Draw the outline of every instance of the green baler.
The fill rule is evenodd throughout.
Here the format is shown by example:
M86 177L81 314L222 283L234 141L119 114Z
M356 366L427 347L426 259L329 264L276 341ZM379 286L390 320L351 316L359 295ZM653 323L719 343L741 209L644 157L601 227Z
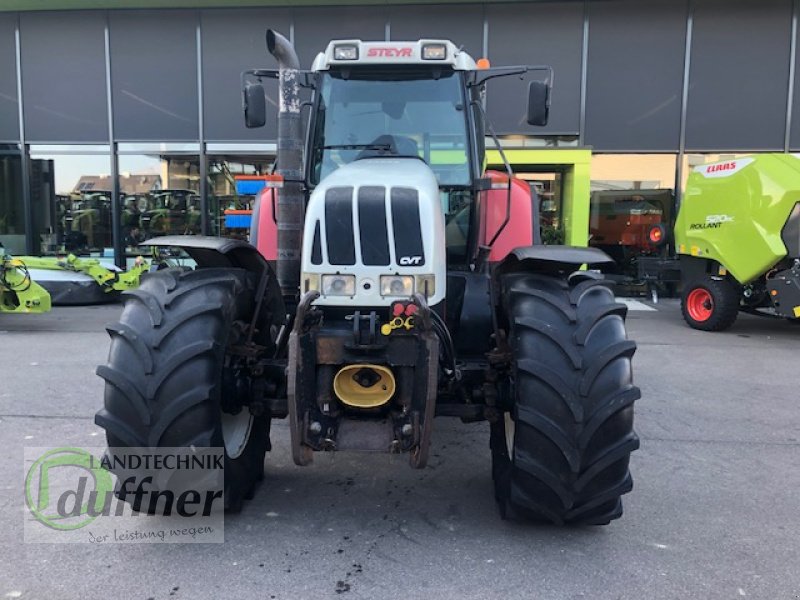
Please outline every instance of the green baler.
M689 325L700 330L717 331L731 327L740 310L794 319L800 318L800 181L800 156L789 154L763 154L734 159L695 167L690 174L675 226L675 240L684 284L681 303L683 315Z

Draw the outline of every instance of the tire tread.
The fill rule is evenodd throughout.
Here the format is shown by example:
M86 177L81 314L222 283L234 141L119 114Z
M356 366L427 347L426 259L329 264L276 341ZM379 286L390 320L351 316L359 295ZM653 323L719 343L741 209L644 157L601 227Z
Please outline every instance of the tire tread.
M639 440L632 428L632 405L642 395L632 381L631 361L637 345L626 337L624 323L628 307L616 302L607 281L577 278L572 283L563 278L540 274L513 273L504 276L501 282L505 314L510 329L509 340L513 352L516 396L513 417L516 423L514 456L509 469L497 468L498 473L508 472L507 497L512 507L520 514L558 524L602 525L622 515L621 496L633 488L628 466L630 453L639 447Z
M97 367L96 373L106 381L104 408L97 413L94 421L106 430L109 446L127 446L158 447L163 445L185 447L221 446L223 442L220 419L220 375L229 333L234 319L247 317L253 301L253 284L247 273L241 270L208 268L196 270L168 269L156 272L143 279L140 288L123 293L124 310L119 321L107 327L111 340L108 363ZM263 474L264 452L269 443L258 438L267 436L268 426L261 420L253 425L253 438L239 459L225 458L225 509L239 509L246 497L252 495L255 483Z

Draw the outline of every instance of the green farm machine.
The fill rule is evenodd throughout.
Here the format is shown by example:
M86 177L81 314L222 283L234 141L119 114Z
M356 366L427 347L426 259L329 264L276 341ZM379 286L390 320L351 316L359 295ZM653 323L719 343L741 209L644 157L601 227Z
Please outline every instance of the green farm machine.
M41 313L48 312L51 308L51 298L47 290L33 280L26 262L20 259L5 254L5 250L0 244L0 313Z
M794 320L800 319L800 157L790 154L763 154L722 161L695 167L689 176L685 194L676 221L675 240L683 283L682 312L688 324L697 329L709 331L723 330L734 324L739 311Z

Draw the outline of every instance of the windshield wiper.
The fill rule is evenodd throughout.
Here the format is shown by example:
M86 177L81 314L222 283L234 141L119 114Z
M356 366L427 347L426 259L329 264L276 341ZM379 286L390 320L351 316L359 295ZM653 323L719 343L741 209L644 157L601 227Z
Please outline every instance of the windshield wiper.
M331 149L360 150L362 149L375 150L390 151L394 152L392 144L339 144L335 145L328 145L322 146L322 149L328 150Z

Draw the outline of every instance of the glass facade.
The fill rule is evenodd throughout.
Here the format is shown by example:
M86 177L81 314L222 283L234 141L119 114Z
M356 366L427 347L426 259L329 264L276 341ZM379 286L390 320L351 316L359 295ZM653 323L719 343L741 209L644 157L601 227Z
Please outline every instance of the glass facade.
M173 146L168 144L152 145L137 144L133 145L120 145L118 157L120 217L122 245L128 258L142 251L135 246L146 239L167 235L196 235L202 233L202 212L200 190L200 161L196 146L186 145Z
M0 242L7 252L13 254L24 254L26 245L25 234L25 220L22 187L22 176L21 153L18 145L0 144Z
M676 177L677 154L605 154L593 156L591 168L591 185L589 231L589 244L604 251L612 257L620 268L632 265L634 260L641 256L662 256L668 251L672 242L670 234L676 214L674 185ZM667 236L667 246L660 246L650 243L649 232L654 226L662 226Z
M538 206L540 221L541 240L544 245L564 244L563 192L564 180L563 173L558 171L552 172L518 173L517 176L527 181L538 200Z
M43 255L55 255L70 252L95 256L113 257L112 201L113 183L111 168L110 152L107 147L59 146L30 146L30 187L34 245L34 251Z
M253 155L231 153L211 154L207 156L209 220L210 234L247 240L249 233L249 225L257 194L257 183L254 189L251 182L259 180L252 178L271 172L275 161L270 157L255 155L256 148L252 148Z
M267 127L251 131L242 126L240 76L242 69L275 66L264 47L264 30L274 28L292 38L305 68L331 39L353 38L389 40L447 37L476 57L489 56L493 65L550 64L555 70L550 125L533 130L524 121L526 81L511 78L491 81L486 93L486 113L506 145L519 148L591 147L597 153L591 166L593 207L610 195L658 195L663 219L671 219L685 180L693 166L747 152L800 150L800 86L791 51L800 52L792 22L800 8L784 0L735 0L719 27L717 9L724 0L700 0L678 6L670 0L554 1L425 5L414 11L392 5L349 7L324 6L205 9L0 12L0 240L9 252L51 254L72 251L112 258L122 266L141 238L172 233L225 235L245 239L255 194L237 181L270 172L275 155L277 92L275 81L267 82ZM562 176L555 172L522 174L539 193L546 241L557 242L563 233ZM721 70L729 49L738 45L746 32L756 53Z

